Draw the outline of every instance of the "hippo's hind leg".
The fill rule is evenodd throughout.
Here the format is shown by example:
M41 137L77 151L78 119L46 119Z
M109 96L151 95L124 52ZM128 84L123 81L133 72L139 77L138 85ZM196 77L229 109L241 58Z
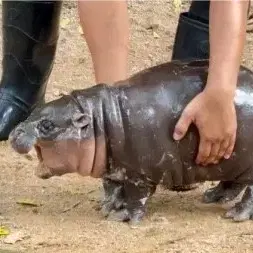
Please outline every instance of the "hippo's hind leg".
M247 186L241 201L235 204L235 206L228 211L225 215L225 218L230 218L234 220L235 221L243 221L251 219L253 219L253 186Z
M136 224L140 222L144 216L145 215L146 203L150 196L152 196L156 189L156 185L150 182L147 182L147 180L138 178L134 178L136 179L129 179L125 180L124 185L124 203L121 209L115 209L109 214L108 218L109 220L120 221L128 221L133 224Z
M213 203L218 202L222 204L223 204L235 199L241 192L245 189L246 185L235 182L229 181L220 181L218 185L205 191L204 195L203 196L203 202L206 203Z

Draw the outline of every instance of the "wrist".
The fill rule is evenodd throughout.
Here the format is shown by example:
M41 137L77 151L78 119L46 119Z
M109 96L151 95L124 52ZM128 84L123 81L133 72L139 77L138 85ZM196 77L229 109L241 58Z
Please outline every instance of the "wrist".
M212 83L211 85L207 85L205 89L203 90L207 93L214 96L220 96L229 98L233 99L235 95L236 90L236 86L228 85L224 85L224 83L220 85L217 83Z
M207 81L205 89L205 91L212 95L230 99L233 99L234 97L237 86L238 75L237 74L233 74L228 71L221 71L223 72L219 74L217 70L215 74L214 70L213 72L210 72Z
M221 85L219 86L216 82L216 86L214 83L214 85L206 86L206 87L203 92L209 99L218 101L227 102L233 102L235 96L236 86L235 88L231 88L231 86Z

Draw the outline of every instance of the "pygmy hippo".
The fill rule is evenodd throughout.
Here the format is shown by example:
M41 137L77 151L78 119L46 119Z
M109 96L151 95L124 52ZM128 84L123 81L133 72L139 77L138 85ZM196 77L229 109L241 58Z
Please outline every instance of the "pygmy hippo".
M110 219L121 221L140 222L144 216L147 201L154 193L158 184L170 189L174 186L179 186L208 181L220 181L218 185L206 191L203 198L204 202L215 202L232 200L245 190L243 197L233 208L226 213L225 217L238 221L247 220L253 218L253 135L253 72L241 65L235 99L238 124L237 131L237 138L233 154L229 160L221 160L219 164L213 164L205 167L197 165L195 161L198 149L199 137L197 128L192 124L184 139L178 142L174 141L172 136L175 125L186 105L203 89L207 79L208 61L204 60L193 61L173 61L149 68L139 72L124 81L119 82L112 86L104 84L99 84L83 90L75 90L34 110L32 114L12 131L9 138L12 146L19 153L27 153L35 146L40 164L36 173L38 177L46 179L52 176L76 172L81 175L102 178L105 195L102 205L103 214Z

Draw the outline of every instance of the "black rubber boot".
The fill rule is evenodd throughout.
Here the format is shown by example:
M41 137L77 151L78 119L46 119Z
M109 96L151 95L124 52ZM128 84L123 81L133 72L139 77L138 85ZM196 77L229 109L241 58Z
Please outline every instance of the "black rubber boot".
M180 13L176 34L173 49L172 56L172 60L177 60L200 59L209 59L209 5L210 5L209 1L192 1L189 11L187 12Z
M3 43L2 79L0 86L0 141L7 140L10 132L18 123L26 119L34 108L40 103L44 101L47 82L53 66L55 55L59 31L59 24L62 2L60 1L2 1Z

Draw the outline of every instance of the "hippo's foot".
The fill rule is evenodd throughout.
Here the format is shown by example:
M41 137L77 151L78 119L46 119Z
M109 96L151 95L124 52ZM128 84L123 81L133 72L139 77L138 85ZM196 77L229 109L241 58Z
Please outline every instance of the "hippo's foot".
M205 191L204 195L203 196L203 202L206 203L219 203L224 204L235 199L241 192L245 189L246 185L241 184L229 181L220 181L218 185Z
M132 224L136 224L140 222L144 216L145 212L146 202L150 196L154 193L156 186L152 185L140 179L134 180L127 179L122 182L118 182L116 183L107 179L104 184L104 188L106 192L107 201L103 203L102 212L106 215L108 220L113 221L117 221L122 222L127 221Z
M108 217L109 222L110 221L114 221L121 222L127 221L131 224L137 224L141 221L145 214L145 212L144 208L136 208L133 210L129 210L126 208L122 208L124 209L116 210L112 210Z
M225 218L229 218L239 222L251 219L253 219L253 186L248 186L246 189L241 201L235 204L236 205L232 208L225 214Z
M108 179L104 179L103 181L103 185L105 194L104 200L102 202L102 206L101 210L102 214L106 217L109 215L112 210L118 210L123 207L124 202L123 195L123 187L122 183L116 182L112 180Z

